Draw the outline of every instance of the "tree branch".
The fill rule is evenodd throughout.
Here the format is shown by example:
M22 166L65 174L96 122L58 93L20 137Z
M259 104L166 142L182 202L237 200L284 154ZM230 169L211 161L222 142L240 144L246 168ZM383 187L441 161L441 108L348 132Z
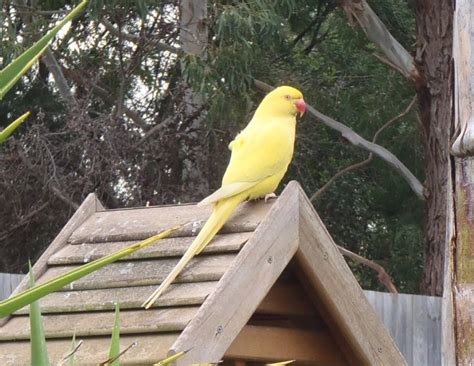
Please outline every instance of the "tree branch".
M365 160L348 166L338 172L322 187L318 190L311 196L310 201L315 201L334 183L336 179L348 173L362 168L370 164L373 159L373 153L369 153L368 157ZM372 142L375 143L377 139L381 132L382 132L392 124L407 114L411 109L415 103L417 97L415 95L410 103L403 112L396 116L391 119L378 129L374 135Z
M45 52L41 59L42 61L51 73L52 74L61 96L66 102L71 109L78 108L78 103L71 91L59 65L52 51L48 48Z
M411 55L391 34L383 23L369 6L365 0L341 0L341 6L352 24L354 17L362 29L369 39L380 48L391 63L396 66L395 69L402 73L403 76L417 84L422 83L422 77L416 66L414 59Z
M328 127L341 133L342 137L352 144L376 155L387 163L404 178L412 190L420 200L425 200L422 184L396 156L383 147L372 142L366 140L345 125L321 113L311 106L307 104L307 110L310 115ZM259 80L254 80L255 84L257 88L266 92L273 90L273 87Z
M124 39L132 43L136 43L140 41L140 37L127 33L119 31L115 26L106 19L102 18L100 22L103 24L107 31L114 35L118 37L120 36ZM152 45L158 49L162 51L167 51L179 55L183 54L183 52L180 48L169 45L160 41L151 41Z
M389 292L394 293L398 293L398 291L391 279L391 278L382 266L375 262L352 252L341 246L337 245L338 248L341 254L357 262L374 270L378 273L378 280L387 288Z

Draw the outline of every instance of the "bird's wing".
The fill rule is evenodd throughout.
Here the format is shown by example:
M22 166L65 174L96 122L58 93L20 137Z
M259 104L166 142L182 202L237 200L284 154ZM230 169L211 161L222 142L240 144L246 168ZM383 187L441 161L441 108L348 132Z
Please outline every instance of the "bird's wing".
M230 147L232 154L229 164L224 176L222 187L201 201L198 205L205 205L217 202L217 201L234 196L250 189L265 179L277 174L280 174L282 170L286 168L290 161L293 153L293 145L287 141L292 138L289 136L287 128L281 128L281 125L268 124L267 128L264 127L245 129L231 142Z
M260 182L260 180L256 181L250 182L237 182L222 186L222 187L210 195L208 196L198 203L198 206L208 205L209 204L214 203L220 200L234 196L247 190L251 188Z

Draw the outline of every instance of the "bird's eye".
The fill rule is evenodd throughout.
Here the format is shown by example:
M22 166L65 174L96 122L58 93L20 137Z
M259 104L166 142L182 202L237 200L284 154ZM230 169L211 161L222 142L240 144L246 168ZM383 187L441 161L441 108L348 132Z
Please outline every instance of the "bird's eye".
M291 100L292 99L290 95L286 95L285 97L287 100Z

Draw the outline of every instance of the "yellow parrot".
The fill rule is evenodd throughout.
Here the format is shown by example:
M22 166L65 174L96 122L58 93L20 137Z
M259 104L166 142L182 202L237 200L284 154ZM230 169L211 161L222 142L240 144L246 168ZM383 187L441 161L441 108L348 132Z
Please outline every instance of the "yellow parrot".
M246 200L272 196L284 175L293 156L296 124L296 115L305 113L306 107L302 93L293 87L281 86L266 95L255 112L253 117L245 129L241 131L229 145L231 152L231 158L222 180L222 187L200 202L198 205L214 204L214 210L197 236L178 263L159 287L145 302L143 306L148 309L168 287L192 258L201 252L214 237L228 219L236 207L242 202Z

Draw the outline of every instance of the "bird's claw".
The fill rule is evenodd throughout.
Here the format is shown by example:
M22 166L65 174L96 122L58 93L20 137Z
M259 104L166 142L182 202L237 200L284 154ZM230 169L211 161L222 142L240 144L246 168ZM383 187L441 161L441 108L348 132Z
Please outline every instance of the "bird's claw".
M277 195L276 194L272 192L273 193L266 194L264 199L265 203L268 203L268 200L275 198L277 198Z

